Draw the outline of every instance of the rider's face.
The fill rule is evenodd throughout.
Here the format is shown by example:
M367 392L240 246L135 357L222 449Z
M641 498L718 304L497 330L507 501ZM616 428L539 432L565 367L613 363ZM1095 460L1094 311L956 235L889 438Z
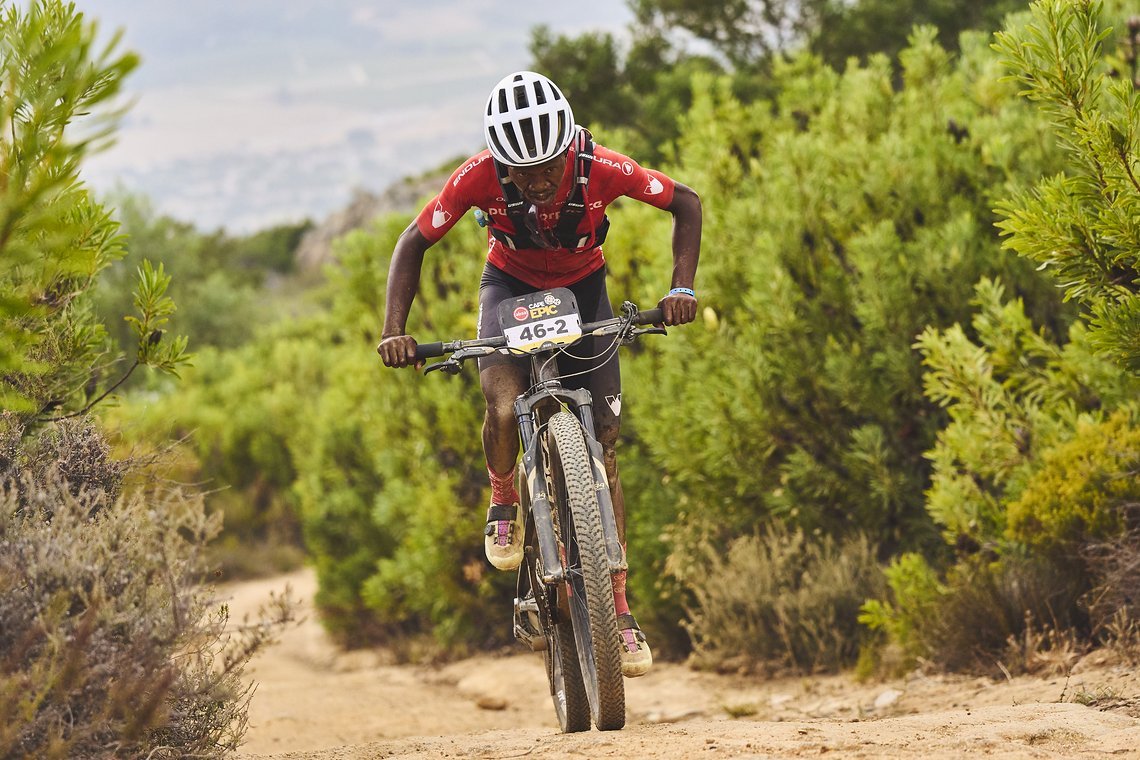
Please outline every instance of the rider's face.
M507 167L508 176L518 188L525 200L537 206L547 206L553 202L563 178L567 163L567 157L564 153L546 162L529 167Z

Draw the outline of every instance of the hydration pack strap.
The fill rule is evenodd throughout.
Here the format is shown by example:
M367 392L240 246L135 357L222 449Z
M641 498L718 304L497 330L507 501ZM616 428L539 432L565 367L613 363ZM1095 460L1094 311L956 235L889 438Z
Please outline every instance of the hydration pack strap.
M574 140L575 152L574 185L569 196L562 206L558 223L553 232L553 237L562 247L575 251L594 248L602 244L608 231L609 223L608 217L604 216L602 222L589 233L579 235L577 228L586 211L587 190L594 157L594 144L591 133L585 128L580 128ZM526 226L526 217L529 206L514 183L509 178L506 166L494 159L497 173L504 195L508 216L515 230L514 235L493 227L489 229L493 236L511 249L542 248L532 237Z
M522 198L521 193L510 179L507 173L507 167L496 159L493 159L500 184L503 192L507 214L515 229L515 234L511 235L493 226L490 227L490 233L510 248L513 249L538 247L529 234L525 222L527 207L526 201Z

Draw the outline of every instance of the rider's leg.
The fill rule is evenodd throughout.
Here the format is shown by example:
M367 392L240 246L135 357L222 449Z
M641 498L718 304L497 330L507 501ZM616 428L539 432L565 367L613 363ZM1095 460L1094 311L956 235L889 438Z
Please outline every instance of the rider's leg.
M487 405L482 434L488 472L492 487L491 505L488 509L485 533L485 554L492 565L501 570L511 570L518 567L523 557L523 542L522 527L518 520L518 506L519 498L514 481L514 472L520 446L513 408L514 399L525 389L525 377L519 367L511 362L484 367L480 372L481 385Z
M507 474L510 478L512 491L514 471L520 448L517 423L514 412L514 400L525 391L526 380L522 369L512 362L483 367L480 372L480 383L486 403L486 409L482 432L483 447L489 471L498 474Z
M619 435L622 406L620 367L616 351L612 351L609 340L595 338L584 341L575 353L581 357L598 357L570 363L564 368L570 372L591 370L566 384L581 382L591 393L595 430L603 451L603 458L619 537L624 550L627 535L624 497L617 465L616 444ZM620 571L612 576L613 598L621 637L622 673L629 677L640 676L648 671L652 663L652 654L643 634L629 610L626 594L626 571ZM613 317L613 312L606 292L603 269L572 287L584 320L593 321Z
M618 538L622 547L626 547L626 496L621 490L621 478L618 472L618 457L617 444L621 421L620 417L607 414L594 403L594 417L596 421L598 443L602 443L602 462L605 466L605 478L610 484L610 500L613 505L613 518L618 524ZM620 603L618 598L617 589L614 589L614 602L620 607L626 605L625 592L625 573L621 573L622 577ZM618 609L619 613L629 611L629 607Z
M479 359L480 381L486 405L482 435L483 445L492 492L485 531L485 552L488 559L497 569L510 570L519 566L523 555L523 531L518 519L518 495L515 484L514 473L519 451L518 433L513 408L514 399L526 388L526 367L516 359L502 354L493 354ZM526 291L527 287L487 264L480 285L479 298L478 337L487 337L502 334L497 317L497 305L505 299Z
M626 593L627 570L612 574L612 583L615 611L622 640L622 673L629 678L644 675L652 666L652 653L644 635L630 611ZM615 445L618 435L620 418L616 415L606 416L603 411L601 418L604 422L598 425L599 440L602 445L604 462L620 540L624 549L626 545L625 514L624 498L618 471ZM595 416L600 413L595 403Z

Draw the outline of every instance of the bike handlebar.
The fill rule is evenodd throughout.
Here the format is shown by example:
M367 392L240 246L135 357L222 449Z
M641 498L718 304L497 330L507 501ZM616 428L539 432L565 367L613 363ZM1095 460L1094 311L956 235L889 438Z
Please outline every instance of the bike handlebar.
M506 345L506 339L502 335L491 338L445 342L441 341L416 345L415 361L438 357L465 348L499 348ZM639 326L664 324L663 310L659 308L642 310L636 314L632 324ZM626 320L623 316L582 325L582 333L583 337L618 326Z
M640 326L651 325L664 324L664 319L663 310L659 308L643 310L638 313L635 323Z
M438 357L444 355L443 342L435 342L424 344L417 344L415 355L417 361L429 358Z

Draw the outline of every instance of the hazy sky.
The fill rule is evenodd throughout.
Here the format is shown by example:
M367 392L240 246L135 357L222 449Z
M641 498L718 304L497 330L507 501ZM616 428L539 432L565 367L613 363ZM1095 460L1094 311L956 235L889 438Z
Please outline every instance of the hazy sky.
M344 206L356 186L379 191L398 178L428 169L482 147L481 111L491 87L505 74L528 65L529 29L543 23L560 33L576 34L587 29L605 29L621 35L631 15L623 0L578 0L572 4L478 0L77 0L77 6L99 24L102 36L123 29L123 47L141 54L142 64L126 83L134 104L123 123L114 148L89 160L83 174L98 191L121 185L150 196L159 210L208 229L220 226L243 232L288 219L320 218Z

